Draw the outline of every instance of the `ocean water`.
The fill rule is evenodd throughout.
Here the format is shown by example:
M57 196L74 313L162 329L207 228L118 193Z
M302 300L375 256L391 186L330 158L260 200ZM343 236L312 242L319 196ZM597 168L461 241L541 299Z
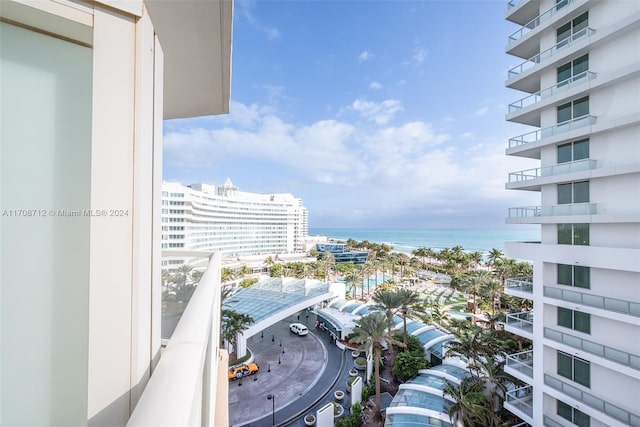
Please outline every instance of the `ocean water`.
M367 240L371 242L388 244L397 251L409 253L418 248L425 247L441 250L459 245L466 251L474 251L487 252L494 248L504 251L504 241L540 241L540 229L516 229L512 230L506 229L495 230L481 229L438 230L382 229L345 229L323 228L309 228L309 235L321 235L337 240L346 240L350 238L359 241Z

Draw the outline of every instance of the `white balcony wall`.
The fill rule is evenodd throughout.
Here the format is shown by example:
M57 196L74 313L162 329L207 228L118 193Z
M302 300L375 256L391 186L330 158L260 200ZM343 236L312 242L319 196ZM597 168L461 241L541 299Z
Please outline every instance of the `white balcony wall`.
M601 179L591 179L589 188L590 194L590 201L598 204L598 215L616 215L633 214L640 215L640 181L640 173L612 176Z
M591 224L590 229L590 246L599 247L631 248L636 249L640 248L640 241L637 239L640 234L640 223L615 223L610 224Z
M87 47L0 22L0 67L2 71L0 84L1 162L0 171L1 195L0 246L2 255L0 313L2 360L0 367L1 374L0 425L79 425L86 422L89 296L89 252L90 218L86 216L65 216L63 211L90 208L90 195L92 51Z
M640 4L635 1L625 0L616 2L615 7L611 7L603 2L593 2L590 8L589 20L589 24L595 26L606 26L614 22L620 21L635 13L640 13ZM609 46L609 50L614 50L619 47L618 42Z
M606 133L594 135L590 138L590 157L598 160L598 167L607 167L621 165L626 165L640 162L640 147L637 139L640 134L640 125L636 125L617 129ZM612 151L611 146L615 144L616 149Z
M615 270L611 270L598 268L591 268L591 292L594 294L635 302L640 302L640 273Z

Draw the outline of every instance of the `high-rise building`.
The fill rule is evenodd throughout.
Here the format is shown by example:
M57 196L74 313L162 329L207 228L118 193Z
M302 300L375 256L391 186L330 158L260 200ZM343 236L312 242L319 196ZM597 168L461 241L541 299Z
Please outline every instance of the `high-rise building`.
M304 252L308 230L308 213L301 200L290 194L260 194L240 191L228 178L224 185L194 184L186 186L176 183L163 182L162 205L162 248L167 249L184 249L194 251L219 251L225 256L298 253ZM180 258L168 257L163 260L164 266L168 268L183 262Z
M513 278L506 281L505 292L519 298L533 309L507 315L506 329L533 341L532 350L508 356L506 371L523 380L526 386L508 393L505 406L529 424L537 426L640 426L640 190L640 1L545 0L511 0L505 18L520 26L508 39L506 53L522 59L521 63L508 71L506 86L522 92L521 99L509 105L507 121L533 126L534 130L508 140L507 155L539 159L539 168L509 173L507 188L540 193L540 206L511 208L506 222L516 224L541 224L541 242L506 243L506 255L532 261L535 270L532 278Z

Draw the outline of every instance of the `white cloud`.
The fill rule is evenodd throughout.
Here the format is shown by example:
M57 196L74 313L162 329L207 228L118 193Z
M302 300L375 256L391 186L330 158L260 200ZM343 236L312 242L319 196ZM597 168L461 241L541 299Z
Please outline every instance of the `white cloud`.
M372 59L374 55L371 51L364 51L359 54L358 58L357 58L359 62L363 62Z
M239 15L244 17L251 26L257 30L263 32L269 40L277 39L280 38L280 32L277 28L266 25L261 22L257 19L253 13L253 9L255 6L255 2L251 1L239 1L235 3L235 8Z
M395 114L403 110L401 102L397 100L386 100L380 103L358 99L351 104L351 108L365 118L371 120L380 125L386 124L388 122L395 116Z
M473 221L474 215L492 215L501 221L508 206L523 206L537 203L529 192L506 191L503 186L509 172L533 167L528 159L515 159L504 156L504 140L481 141L471 146L460 144L428 122L420 121L405 122L398 125L369 127L364 124L351 124L341 120L322 120L306 125L288 123L270 109L263 106L234 103L229 117L204 122L204 126L175 129L164 136L166 179L211 182L210 174L226 166L238 165L231 176L234 181L262 184L270 173L292 177L289 186L277 191L289 191L303 199L312 219L321 217L342 222L335 225L350 226L348 220L359 226L374 225L373 221L387 221L387 225L393 224L394 218L406 218L408 228L417 224L432 224L464 218ZM384 116L383 111L401 108L399 101L391 100L380 103L357 100L352 108L372 120ZM193 175L194 170L208 175L199 178ZM179 170L185 170L188 178L181 177ZM242 186L245 191L258 191L254 188Z
M427 57L428 53L427 50L423 49L416 49L413 54L412 59L416 64L420 64L424 62Z
M369 86L371 89L378 90L382 88L382 84L376 81L372 81Z
M486 114L488 112L489 108L487 107L483 107L475 112L476 117L477 116L480 116Z

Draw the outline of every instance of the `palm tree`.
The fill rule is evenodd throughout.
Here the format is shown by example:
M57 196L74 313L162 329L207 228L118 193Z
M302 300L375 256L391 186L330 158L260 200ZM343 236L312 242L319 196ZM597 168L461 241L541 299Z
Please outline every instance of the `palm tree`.
M404 345L395 341L387 331L387 321L384 314L380 312L373 312L360 318L352 332L350 342L361 344L369 355L373 349L374 370L376 401L376 413L379 418L381 406L380 377L379 368L383 343L385 343L390 350L395 345Z
M398 313L403 317L403 343L406 350L407 347L407 318L410 313L424 313L424 308L419 294L415 291L408 289L399 289L395 291L397 296L399 307Z
M176 296L178 301L188 301L190 297L193 290L193 284L192 280L191 275L193 268L186 264L182 264L177 270L172 279L176 286Z
M500 300L500 296L502 293L504 288L499 281L491 278L488 278L482 285L481 289L481 293L488 298L491 307L491 311L492 315L495 315L495 311L496 301L499 305Z
M503 401L507 391L507 384L513 382L512 378L505 374L504 371L505 360L498 361L493 357L489 357L480 362L481 376L484 380L489 392L491 403L491 408L494 413L501 409Z
M330 280L330 273L334 265L336 264L334 255L332 253L328 252L323 252L320 260L320 264L325 271L325 276L328 283Z
M447 381L443 390L443 395L452 397L454 402L448 409L448 414L452 422L459 421L465 426L482 426L491 425L493 415L487 406L487 398L483 393L484 386L483 381L473 377L468 377L463 379L459 385Z
M250 324L254 323L254 319L249 315L241 313L228 309L222 309L222 338L229 343L233 350L230 355L233 361L237 358L237 354L235 352L238 336L242 334L244 330L248 329Z
M377 288L373 296L374 305L372 309L381 311L384 314L387 326L387 334L391 337L393 325L394 327L393 319L400 307L400 302L399 295L395 292L391 290L386 290L379 288ZM393 366L395 359L394 351L391 346L389 349L389 355L391 366Z
M345 284L352 286L351 287L351 297L355 299L357 296L357 288L358 286L361 282L360 274L356 271L351 271L345 278Z
M270 274L270 270L271 268L275 263L275 262L272 256L268 256L264 259L263 264L265 267L267 273Z
M489 252L487 256L487 260L490 265L494 267L504 258L504 255L502 251L496 248L492 248Z
M479 271L474 274L467 276L466 280L465 280L463 285L466 292L472 294L473 298L473 314L476 315L477 303L477 296L481 291L483 285L488 279L488 274L483 271ZM475 320L475 317L472 317L473 321Z

